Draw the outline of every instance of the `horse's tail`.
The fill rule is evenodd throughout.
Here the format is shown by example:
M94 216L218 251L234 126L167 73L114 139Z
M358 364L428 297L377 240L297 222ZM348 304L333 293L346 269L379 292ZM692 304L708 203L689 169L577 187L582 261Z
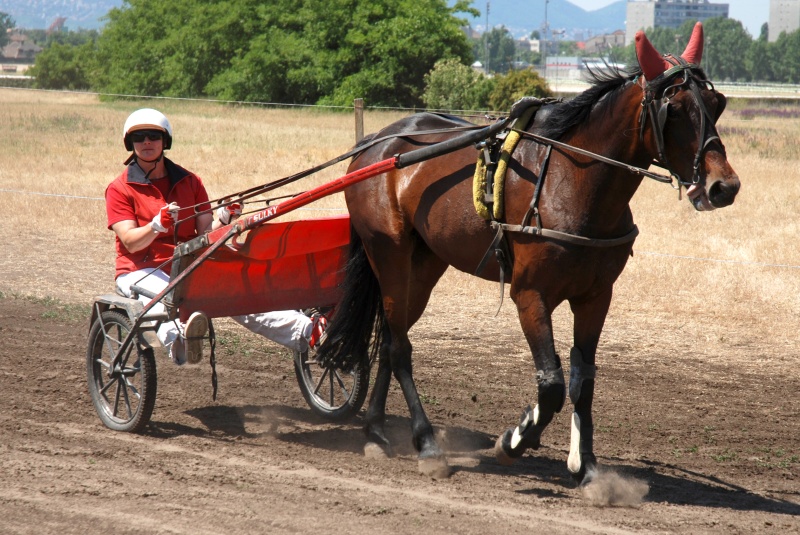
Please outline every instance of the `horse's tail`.
M371 267L360 237L351 226L351 236L349 256L345 269L345 278L343 284L343 297L336 307L334 315L328 326L326 338L318 350L317 359L325 366L333 366L348 372L357 364L367 366L380 347L385 327L385 320L379 283ZM376 335L370 351L373 331Z

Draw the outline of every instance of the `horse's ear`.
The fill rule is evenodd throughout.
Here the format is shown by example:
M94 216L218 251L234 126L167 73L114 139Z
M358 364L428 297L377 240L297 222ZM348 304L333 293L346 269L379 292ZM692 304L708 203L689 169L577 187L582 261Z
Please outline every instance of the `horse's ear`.
M663 58L650 42L647 38L643 31L639 30L635 36L635 44L637 59L644 75L647 80L653 80L666 71L671 65L663 59Z
M704 36L703 27L701 22L697 22L694 27L692 34L685 50L681 56L683 59L689 63L699 65L702 57L704 42Z

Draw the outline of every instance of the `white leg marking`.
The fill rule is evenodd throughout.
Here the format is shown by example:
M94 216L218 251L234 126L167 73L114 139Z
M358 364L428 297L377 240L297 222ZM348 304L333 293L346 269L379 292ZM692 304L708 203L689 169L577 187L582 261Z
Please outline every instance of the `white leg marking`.
M513 450L518 446L522 439L521 428L524 430L528 428L531 422L528 420L526 414L526 418L515 428L511 438L510 445ZM534 408L533 413L532 424L538 424L539 416L539 411L538 404Z
M567 466L571 473L577 473L580 471L582 463L579 449L580 443L580 416L575 412L573 412L571 422L571 429L570 452L568 457Z

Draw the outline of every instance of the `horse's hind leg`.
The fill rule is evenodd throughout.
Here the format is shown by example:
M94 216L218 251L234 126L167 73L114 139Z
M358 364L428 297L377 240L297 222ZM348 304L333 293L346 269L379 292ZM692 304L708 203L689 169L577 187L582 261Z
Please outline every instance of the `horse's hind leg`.
M593 430L592 408L596 369L595 362L596 350L611 300L611 288L590 301L570 301L574 317L574 345L570 353L570 368L569 397L574 406L571 422L571 440L567 466L574 479L581 485L588 483L595 474L597 461L593 451Z
M367 436L368 448L380 447L384 455L392 456L391 446L384 429L385 417L385 410L392 373L390 355L391 332L384 325L383 341L378 353L378 367L367 410L365 416L366 425L364 430Z
M535 291L527 291L514 296L518 308L521 325L532 352L537 371L536 376L538 394L537 403L533 409L529 406L524 409L519 423L515 428L509 429L498 438L495 448L495 456L501 464L510 465L529 448L538 449L541 435L556 413L561 411L566 395L564 376L559 357L555 350L552 329L551 312Z
M423 313L433 288L448 266L430 252L426 245L416 242L407 256L401 255L395 250L390 254L382 254L378 251L370 251L370 257L378 260L373 264L381 284L386 322L390 333L388 346L381 348L378 372L367 412L367 424L366 431L369 438L388 451L388 442L384 432L385 408L390 380L389 370L399 382L411 415L412 439L415 449L419 452L420 470L428 475L440 477L450 473L444 455L435 440L432 426L426 415L413 380L411 355L412 347L407 332ZM398 257L407 259L398 262Z

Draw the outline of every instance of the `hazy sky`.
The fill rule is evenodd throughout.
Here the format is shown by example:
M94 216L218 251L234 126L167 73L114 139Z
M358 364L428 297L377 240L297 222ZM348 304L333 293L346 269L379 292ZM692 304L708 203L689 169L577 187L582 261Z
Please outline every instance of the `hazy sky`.
M758 37L762 24L768 21L769 11L769 0L712 0L712 3L727 3L729 6L729 17L741 21L745 27L753 37ZM616 0L569 0L571 3L581 7L586 10L594 10L607 6Z

